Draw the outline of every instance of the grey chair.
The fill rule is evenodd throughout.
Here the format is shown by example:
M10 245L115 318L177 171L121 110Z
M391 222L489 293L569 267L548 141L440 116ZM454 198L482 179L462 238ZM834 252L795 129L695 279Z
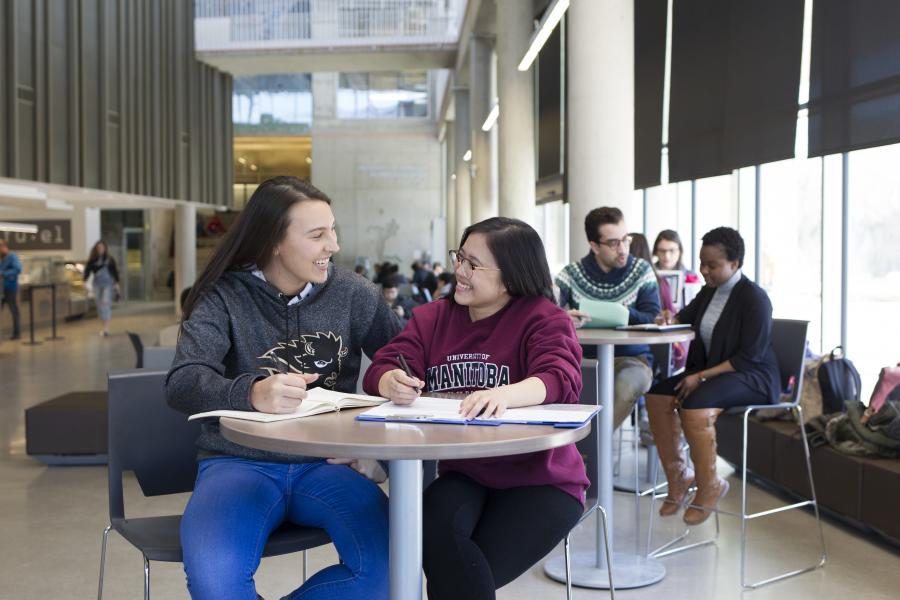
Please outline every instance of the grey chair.
M571 532L586 519L596 512L601 520L605 547L606 564L608 573L610 598L615 599L606 509L600 505L596 479L599 456L599 412L594 421L590 434L577 444L579 451L585 459L586 472L591 484L587 491L585 509L582 515L564 539L564 549L566 580L566 594L567 600L572 600L571 560L570 543ZM583 387L579 403L595 405L599 396L599 376L598 361L594 359L583 359L582 364L582 371Z
M659 557L714 542L719 532L718 513L727 514L741 518L741 587L752 589L820 568L824 566L827 556L813 478L809 448L805 431L800 399L803 380L808 321L781 319L773 319L772 344L778 363L782 389L789 390L788 397L775 404L752 405L730 409L726 414L742 415L742 449L740 469L741 473L741 513L731 513L720 509L716 511L716 535L710 539L660 552L684 537L683 535L650 554ZM748 425L750 414L761 410L790 412L795 416L801 435L811 499L763 511L748 514L747 503ZM813 508L821 552L819 560L810 566L785 572L768 578L748 583L746 573L748 550L747 528L749 521L809 506ZM651 501L651 516L654 507ZM648 531L648 549L650 536Z
M169 408L164 388L167 370L132 370L110 374L108 381L108 418L109 422L108 463L109 524L103 531L98 592L98 600L102 598L108 535L113 529L142 553L144 561L144 599L150 598L150 561L183 562L180 532L181 515L142 517L126 516L124 505L123 476L124 471L133 471L145 497L190 492L193 488L197 470L195 442L200 432L198 421L188 422L186 415ZM274 556L303 551L303 579L306 580L306 550L329 543L330 539L325 530L284 524L271 534L262 556Z

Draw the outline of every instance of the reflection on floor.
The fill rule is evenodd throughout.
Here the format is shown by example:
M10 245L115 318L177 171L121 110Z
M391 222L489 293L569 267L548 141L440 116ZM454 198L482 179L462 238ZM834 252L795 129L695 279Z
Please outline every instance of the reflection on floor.
M174 322L171 305L149 305L118 309L114 315L111 338L101 338L96 321L67 324L60 332L66 339L31 347L6 341L0 344L0 552L0 598L89 598L96 594L101 531L108 522L105 467L46 467L24 455L23 411L27 407L71 390L106 389L106 371L134 367L134 353L124 330L141 332L145 343L153 343L159 329ZM645 589L621 591L620 598L712 599L745 598L756 600L791 598L822 600L856 598L870 600L896 598L900 583L900 553L826 521L829 562L825 569L751 592L742 592L739 586L739 521L723 515L720 543L664 559L668 572L663 582ZM751 524L750 533L754 551L749 574L754 577L806 562L815 556L813 517L797 510ZM136 550L112 533L105 588L107 598L140 598L142 593L142 559ZM299 554L263 560L257 577L259 592L267 598L279 598L299 584L302 570ZM544 577L540 564L497 593L499 599L565 598L564 587ZM154 598L188 598L180 565L153 563L150 569ZM126 480L126 510L138 514L163 514L182 510L187 495L150 500L143 498L133 480ZM635 546L635 512L633 495L616 493L616 550L631 551ZM593 548L594 525L591 519L574 536L574 552ZM331 546L310 552L310 566L314 571L336 560ZM774 505L774 497L753 487L750 502L754 510ZM656 520L655 535L660 539L678 529L679 519ZM726 510L738 510L739 482L732 478L732 491L724 502ZM605 592L575 588L575 598L606 598ZM646 528L646 504L641 505L641 524Z

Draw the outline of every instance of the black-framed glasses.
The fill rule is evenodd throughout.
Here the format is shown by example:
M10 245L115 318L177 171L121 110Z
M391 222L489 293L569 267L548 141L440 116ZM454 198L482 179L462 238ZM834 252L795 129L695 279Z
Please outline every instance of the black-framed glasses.
M620 239L613 239L605 241L596 242L597 244L606 246L613 250L618 250L619 246L629 247L633 241L633 237L631 235L627 235Z
M462 254L457 250L450 250L448 253L451 261L456 265L456 270L466 276L471 276L476 271L500 271L500 269L475 265L469 258Z

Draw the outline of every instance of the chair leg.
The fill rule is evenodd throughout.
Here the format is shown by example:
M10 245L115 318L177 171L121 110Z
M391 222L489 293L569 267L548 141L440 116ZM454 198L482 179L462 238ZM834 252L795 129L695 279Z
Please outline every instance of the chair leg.
M572 600L571 564L570 547L570 534L567 534L564 540L564 556L566 579L566 594L567 600Z
M144 600L150 600L150 564L148 559L144 555Z
M615 598L615 592L613 580L612 554L611 550L606 511L604 507L598 505L597 509L598 509L600 516L602 525L605 548L606 562L608 577L610 596L611 600Z
M98 588L98 600L102 600L106 558L107 545L109 533L111 529L111 525L108 525L103 531L101 551L100 570Z
M308 559L307 550L302 551L302 582L305 583L308 578Z
M748 514L747 509L746 493L748 442L747 437L749 416L751 409L744 411L743 434L742 470L741 551L741 586L748 589L755 589L771 583L785 579L820 568L825 564L827 557L822 527L816 497L811 466L811 459L802 417L802 410L799 405L794 408L800 429L811 494L811 499L765 511ZM747 583L746 578L747 544L747 522L758 517L767 516L812 505L818 530L819 540L822 552L816 564L784 573L759 581Z

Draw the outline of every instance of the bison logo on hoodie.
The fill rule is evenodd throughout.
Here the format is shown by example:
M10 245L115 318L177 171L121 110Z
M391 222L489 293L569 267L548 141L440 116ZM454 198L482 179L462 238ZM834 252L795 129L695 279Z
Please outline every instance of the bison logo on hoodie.
M281 372L305 373L306 374L317 373L321 377L310 386L313 387L321 386L332 389L340 372L342 359L348 355L349 350L343 343L342 338L331 332L319 332L309 335L303 335L300 339L282 342L259 358L270 360L271 364L260 367L270 375Z

